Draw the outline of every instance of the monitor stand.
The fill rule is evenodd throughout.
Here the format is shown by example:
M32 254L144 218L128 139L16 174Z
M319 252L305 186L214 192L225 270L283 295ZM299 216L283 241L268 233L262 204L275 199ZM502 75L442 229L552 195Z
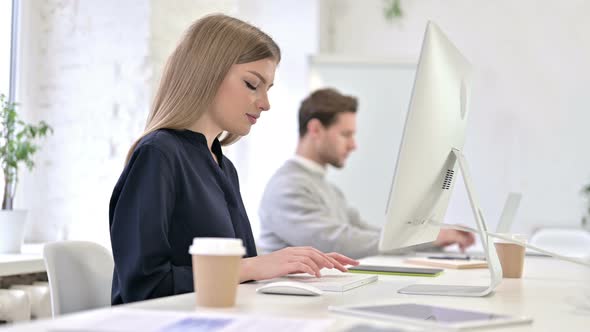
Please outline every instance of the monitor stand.
M437 295L475 297L485 296L491 293L502 280L502 269L493 242L487 234L488 230L478 201L475 192L464 156L460 150L456 149L452 149L452 153L455 157L459 165L469 199L471 208L477 225L477 228L488 264L488 268L491 276L489 285L483 286L447 285L419 284L411 285L401 289L397 292L404 294Z

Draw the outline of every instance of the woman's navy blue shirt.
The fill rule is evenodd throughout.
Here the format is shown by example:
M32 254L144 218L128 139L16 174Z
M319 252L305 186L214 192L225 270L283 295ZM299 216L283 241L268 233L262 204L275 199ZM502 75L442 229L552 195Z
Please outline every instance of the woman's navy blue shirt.
M111 242L115 264L112 287L112 304L118 304L184 293L193 291L191 260L188 250L194 237L225 237L242 238L248 257L256 256L256 249L249 221L241 198L237 173L232 163L223 155L219 141L215 139L209 151L205 135L187 130L174 130L162 129L146 135L137 146L116 185L111 198L109 213ZM216 155L219 164L213 159L210 150Z

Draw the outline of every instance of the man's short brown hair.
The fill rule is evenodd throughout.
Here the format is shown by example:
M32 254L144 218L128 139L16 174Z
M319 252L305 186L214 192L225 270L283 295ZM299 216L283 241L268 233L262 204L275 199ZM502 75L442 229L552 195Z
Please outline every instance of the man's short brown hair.
M345 112L351 112L356 113L358 104L356 97L341 94L337 90L330 88L324 88L315 91L302 101L299 110L299 134L302 138L307 132L307 124L312 119L318 119L324 127L328 127L336 121L338 114Z

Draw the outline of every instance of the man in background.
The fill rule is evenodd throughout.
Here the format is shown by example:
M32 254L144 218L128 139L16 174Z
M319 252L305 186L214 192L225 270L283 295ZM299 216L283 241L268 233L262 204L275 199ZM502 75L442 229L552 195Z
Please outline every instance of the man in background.
M258 246L264 251L274 251L290 246L313 246L324 252L338 252L353 258L359 258L377 254L381 228L363 221L358 211L349 206L342 192L335 186L325 179L327 164L339 169L343 167L349 155L356 147L355 141L357 101L354 97L341 94L333 89L320 89L308 96L301 104L299 111L299 139L295 156L289 160L272 176L265 189L259 210L261 225L261 236ZM434 243L437 248L456 243L462 251L474 243L474 236L469 233L455 230L443 229Z

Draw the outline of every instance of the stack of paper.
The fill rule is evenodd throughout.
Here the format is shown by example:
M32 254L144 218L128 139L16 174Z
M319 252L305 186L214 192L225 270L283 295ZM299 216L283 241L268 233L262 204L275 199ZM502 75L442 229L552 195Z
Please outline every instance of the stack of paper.
M483 268L487 268L488 266L487 262L483 260L478 260L450 259L440 259L421 257L408 258L410 259L405 260L406 263L411 264L436 267L458 269L466 269Z

